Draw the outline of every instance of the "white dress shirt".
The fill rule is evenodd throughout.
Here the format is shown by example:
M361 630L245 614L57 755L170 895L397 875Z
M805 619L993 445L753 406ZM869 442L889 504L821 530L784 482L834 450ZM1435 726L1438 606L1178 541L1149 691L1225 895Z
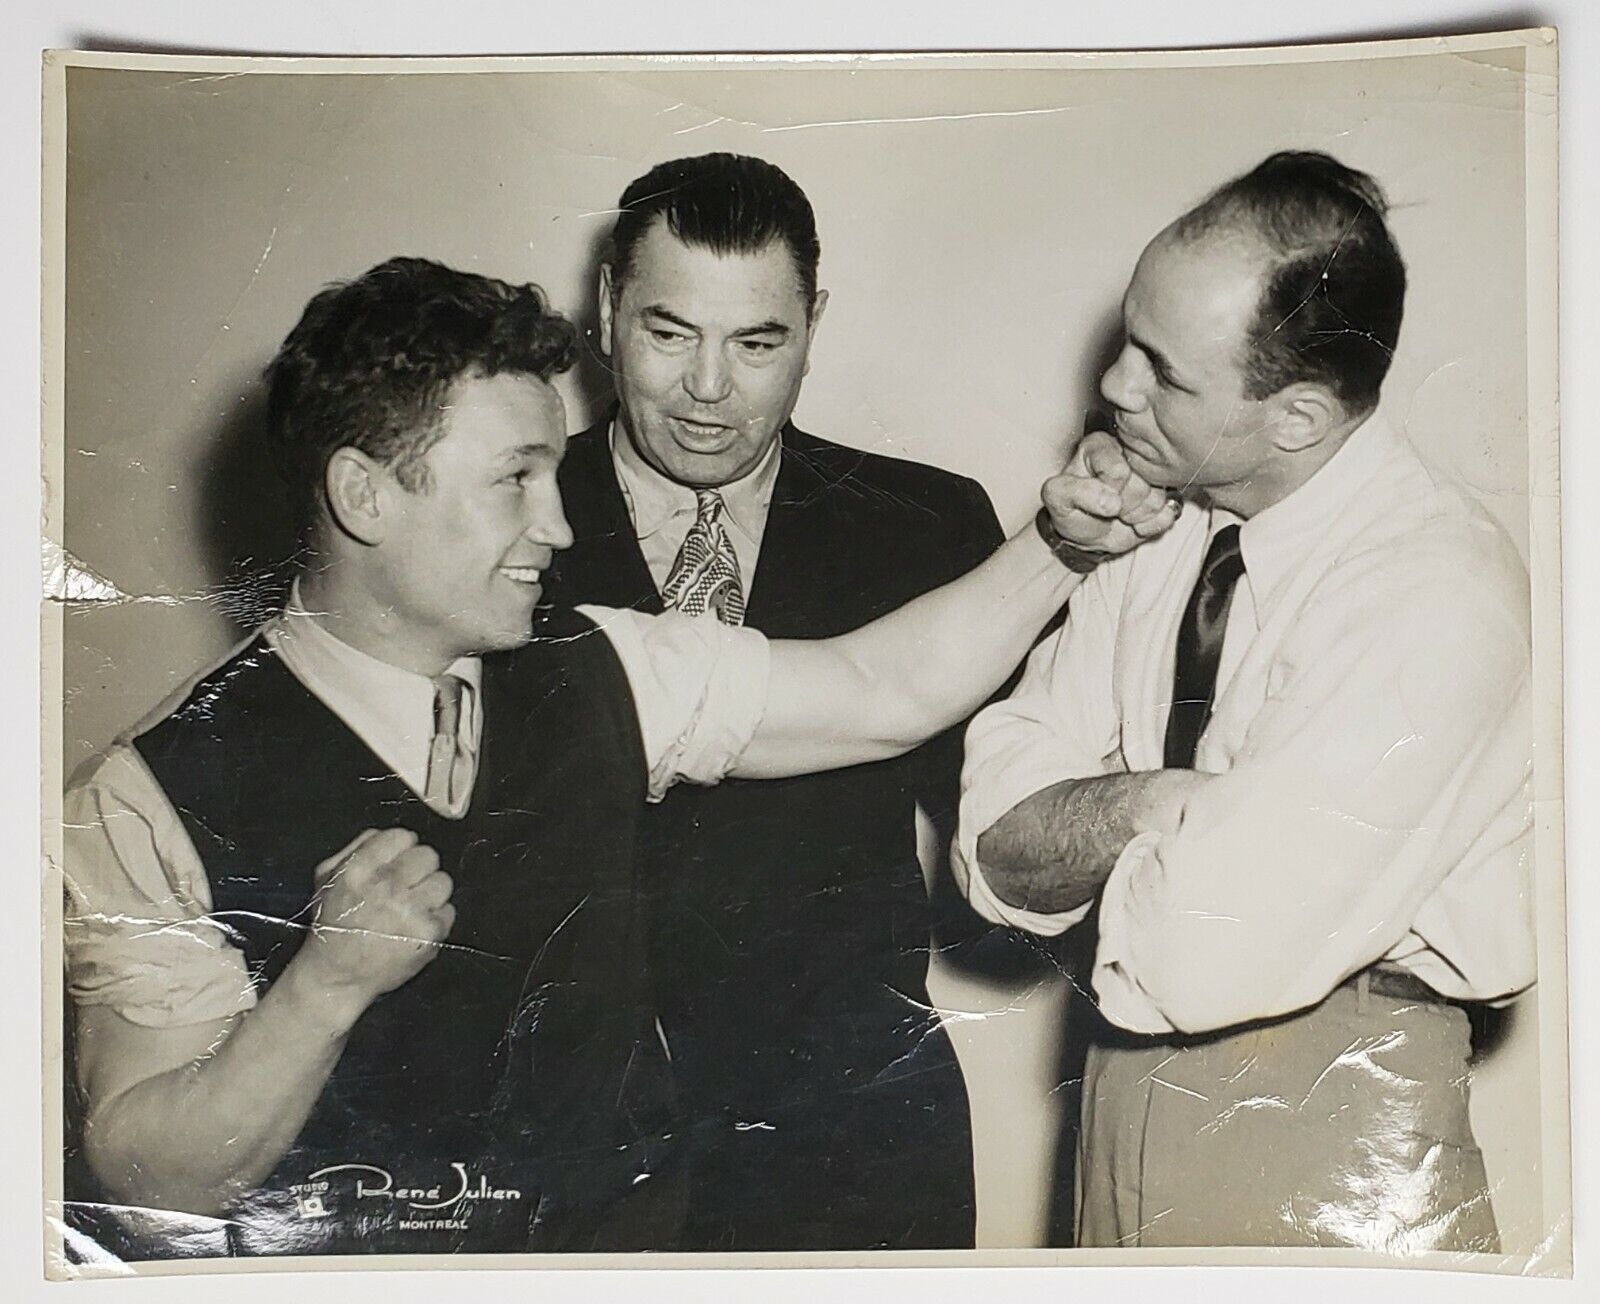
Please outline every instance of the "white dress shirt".
M1197 748L1195 769L1214 776L1190 801L1175 835L1140 834L1125 846L1102 891L1093 984L1106 1017L1137 1033L1199 1032L1290 1013L1317 1003L1349 976L1381 960L1403 966L1450 998L1502 999L1532 984L1530 613L1526 572L1510 541L1460 489L1438 481L1384 420L1374 416L1298 491L1242 524L1244 569L1228 617L1213 716ZM969 728L955 865L975 908L989 918L1052 935L1083 919L1089 907L1049 915L1009 906L987 885L976 839L1024 798L1065 780L1161 768L1179 624L1218 518L1190 503L1168 534L1100 568L1072 595L1064 628L1034 651L1014 696L983 711Z
M283 613L263 627L262 636L296 678L324 703L417 795L425 794L435 722L435 681L366 654L328 632L304 606L296 580ZM476 753L482 735L481 698L482 671L480 658L466 657L453 662L444 672L463 680L461 732ZM440 815L459 819L467 803L460 809L435 808Z
M137 1024L161 1026L209 1021L251 1008L256 998L241 953L209 915L213 904L206 872L178 814L130 741L123 740L89 765L64 796L65 943L71 996L80 1004L108 1004ZM768 641L756 631L670 612L658 616L585 605L577 609L597 624L616 652L633 691L649 773L649 799L658 801L674 782L715 783L737 762L766 709ZM434 681L369 657L327 632L301 604L296 590L284 612L260 631L290 671L338 716L419 796L424 795L433 729ZM482 737L481 695L474 690L463 697L468 737ZM466 657L448 668L475 689L481 684L481 663ZM168 715L212 666L181 688L151 720Z
M697 503L695 490L666 477L643 460L615 419L608 432L613 463L642 554L658 591L663 590L687 534L696 519ZM748 595L755 575L761 545L780 464L780 440L775 439L759 463L741 479L716 487L725 507L723 518L735 555L744 592Z

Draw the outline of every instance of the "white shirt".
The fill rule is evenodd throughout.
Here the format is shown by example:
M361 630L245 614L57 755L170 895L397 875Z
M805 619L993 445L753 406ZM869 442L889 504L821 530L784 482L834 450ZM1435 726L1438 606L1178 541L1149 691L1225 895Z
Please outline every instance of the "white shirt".
M283 613L263 627L262 636L296 678L335 713L414 793L425 794L435 722L435 681L364 653L327 631L304 606L296 579ZM461 696L462 729L474 752L482 735L480 700L482 679L481 660L468 656L452 663L444 673L456 676L470 688ZM457 810L436 809L440 814L458 818L465 811Z
M643 459L614 419L608 435L615 469L642 554L658 591L664 589L685 538L697 515L696 490L665 477ZM723 521L735 553L744 592L750 594L780 463L780 440L775 438L754 469L738 480L715 487L724 502Z
M213 904L205 869L177 813L131 742L122 740L93 762L68 790L64 801L65 939L71 996L80 1004L109 1004L135 1023L160 1026L210 1021L251 1008L257 999L240 952L208 916ZM658 801L674 782L715 783L734 766L760 722L767 701L768 641L756 631L671 612L657 616L586 605L577 609L598 625L618 655L634 696L649 775L649 799ZM292 673L354 731L419 797L424 793L433 727L433 680L376 660L337 639L308 615L295 593L283 614L261 631ZM481 682L481 663L467 657L449 668L476 688ZM481 696L473 691L467 728L481 737ZM176 693L153 719L169 713L210 668Z
M1244 571L1230 607L1213 716L1198 746L1195 769L1216 776L1192 799L1174 836L1140 835L1125 846L1103 889L1093 983L1104 1015L1136 1033L1197 1032L1285 1014L1316 1004L1347 977L1382 959L1405 967L1450 998L1501 999L1532 984L1530 615L1526 572L1508 539L1461 490L1438 481L1384 420L1374 416L1298 491L1242 524ZM980 713L969 729L955 861L975 909L995 920L1054 935L1082 919L1089 907L1048 915L1008 906L989 888L976 852L977 838L1024 798L1064 780L1161 769L1178 627L1217 520L1191 503L1167 535L1099 568L1071 597L1064 629L1035 650L1013 697Z

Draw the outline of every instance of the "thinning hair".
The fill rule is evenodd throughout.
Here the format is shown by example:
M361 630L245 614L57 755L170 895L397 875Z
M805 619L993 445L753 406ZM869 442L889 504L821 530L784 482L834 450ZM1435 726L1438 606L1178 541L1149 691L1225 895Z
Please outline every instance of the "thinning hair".
M352 446L391 468L402 486L424 492L429 484L425 454L441 435L451 387L463 377L522 374L545 380L573 365L578 333L570 321L550 309L542 289L532 284L517 285L419 258L396 257L354 279L327 287L313 298L267 368L269 437L276 464L291 494L302 538L326 511L325 480L329 459L337 449Z
M1388 202L1378 181L1322 152L1278 152L1247 173L1223 185L1173 225L1175 235L1192 241L1216 234L1242 233L1259 241L1268 254L1258 302L1241 361L1248 398L1263 399L1294 383L1311 382L1327 386L1351 414L1365 413L1375 407L1399 337L1406 286L1406 269L1386 222Z
M812 206L801 188L780 168L760 158L726 152L662 162L631 183L622 195L608 250L614 294L634 271L637 249L658 217L664 219L668 232L687 245L702 247L720 255L759 253L780 240L787 249L809 313L815 300L820 249Z

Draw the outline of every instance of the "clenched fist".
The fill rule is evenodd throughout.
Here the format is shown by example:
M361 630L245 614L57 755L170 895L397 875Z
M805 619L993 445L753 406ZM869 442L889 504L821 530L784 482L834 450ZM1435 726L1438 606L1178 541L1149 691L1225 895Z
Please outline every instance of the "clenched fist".
M1057 534L1075 547L1091 554L1118 555L1166 531L1177 519L1182 505L1135 473L1112 435L1097 431L1084 435L1066 469L1045 482L1041 496Z
M438 854L407 830L395 829L366 831L317 868L311 931L296 962L314 966L315 978L333 995L348 995L362 1007L405 983L436 956L456 917L450 901L453 883L440 869Z

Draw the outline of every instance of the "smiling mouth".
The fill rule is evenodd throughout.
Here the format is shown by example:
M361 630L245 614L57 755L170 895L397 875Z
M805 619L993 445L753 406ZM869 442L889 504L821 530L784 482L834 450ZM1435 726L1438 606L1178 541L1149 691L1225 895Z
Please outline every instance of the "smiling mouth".
M542 572L539 568L527 566L503 566L499 568L501 574L516 582L527 585L537 584L541 578Z
M690 435L702 438L710 438L721 436L733 429L724 423L704 422L688 418L675 416L672 419L679 427Z

